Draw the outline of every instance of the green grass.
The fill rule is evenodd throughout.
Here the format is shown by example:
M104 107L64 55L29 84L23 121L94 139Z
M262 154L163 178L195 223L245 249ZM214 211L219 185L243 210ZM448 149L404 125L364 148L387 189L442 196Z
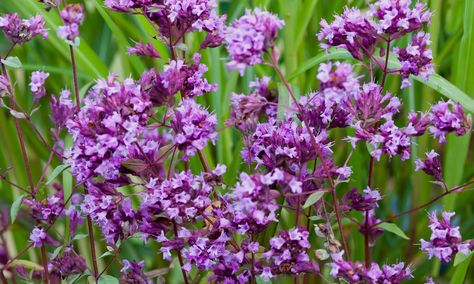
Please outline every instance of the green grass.
M426 110L433 101L450 98L461 101L469 112L474 113L474 4L473 0L433 0L428 2L433 11L431 31L437 75L428 83L415 80L413 92L399 91L399 79L393 78L388 81L389 91L404 99L404 112L411 110ZM130 76L137 78L145 69L165 65L168 55L165 46L152 38L153 30L144 19L113 12L105 8L101 0L84 0L87 12L85 24L81 28L81 45L76 50L80 86L84 95L93 80L110 72L118 73L122 78ZM230 20L240 16L246 9L262 6L279 15L287 23L278 43L282 53L280 64L295 90L302 94L317 89L316 70L319 64L328 60L351 60L346 52L339 51L326 55L320 48L315 36L322 18L332 20L334 13L340 13L348 2L356 6L365 6L365 1L319 0L218 0L221 13L227 13ZM406 210L439 194L441 190L421 173L413 173L413 160L435 147L444 155L444 174L448 185L453 186L472 179L474 175L474 166L472 136L449 137L447 145L437 146L431 138L417 139L410 161L402 163L397 159L381 161L376 167L374 185L380 189L386 197L376 214L382 217ZM57 95L62 88L73 89L68 47L56 35L55 30L60 21L56 11L45 12L37 2L32 0L0 1L0 13L16 11L25 17L38 13L44 14L51 36L45 41L37 39L13 51L22 61L25 68L12 71L17 99L25 109L31 109L32 99L28 86L28 76L36 68L52 73L46 88ZM442 283L474 283L474 271L467 261L457 268L452 265L442 265L421 255L418 242L420 238L428 238L426 210L394 221L412 238L412 242L388 233L378 240L374 250L374 257L380 263L392 263L403 259L414 263L414 283L420 283L425 276L432 275ZM223 47L204 52L202 61L209 66L208 79L218 85L218 92L204 97L201 102L218 115L220 128L229 115L229 97L232 92L246 92L250 81L268 69L260 67L249 70L243 78L226 70L225 63L226 52ZM12 117L3 109L0 113L0 169L14 168L5 174L8 179L23 186L27 186L27 178ZM229 166L224 179L232 185L241 170L247 168L242 163L239 153L242 146L240 136L235 130L227 129L220 132L216 146L207 148L212 164L223 163ZM444 199L429 209L457 210L456 223L462 224L461 231L465 239L474 239L474 213L472 205L474 191ZM27 123L21 122L33 171L33 178L37 181L49 154L42 146ZM27 245L27 237L33 225L26 212L20 212L19 219L5 234L9 247L9 252L14 255ZM148 269L167 266L156 253L157 246L144 247L139 241L128 243L119 256L123 258L145 258ZM125 49L136 41L152 41L164 59L153 61L125 55ZM358 147L350 164L355 168L352 185L363 186L367 175L368 160L364 149ZM44 136L49 137L49 102L43 98L40 108L32 118ZM22 192L4 182L0 182L0 209L7 209ZM353 257L361 259L363 255L363 240L353 226L348 240ZM66 191L71 191L72 181L68 172L63 172L56 181L62 181ZM186 39L192 52L196 51L202 35L195 34ZM181 276L176 264L167 277L170 283L180 282ZM346 145L338 143L334 153L341 153L338 163L342 162L347 153ZM78 248L85 257L90 254L85 240L80 240ZM23 258L40 263L39 251L33 251ZM5 39L0 36L0 54L4 54L9 47ZM102 242L97 242L99 255L107 250ZM100 260L99 266L103 267L111 258L107 256ZM55 158L48 174L61 163ZM110 273L117 273L121 266L115 265ZM198 167L198 161L194 159L189 165ZM341 191L347 190L350 186L341 186Z

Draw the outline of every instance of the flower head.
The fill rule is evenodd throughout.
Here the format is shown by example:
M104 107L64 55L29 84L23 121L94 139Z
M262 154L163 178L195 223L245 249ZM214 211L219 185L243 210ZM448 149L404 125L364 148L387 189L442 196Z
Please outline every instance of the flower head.
M139 262L132 260L131 262L125 259L121 262L123 262L123 268L119 271L121 272L120 283L125 283L144 284L148 284L149 282L148 277L144 274L143 270L144 266L144 262L143 260Z
M432 62L432 52L429 46L431 44L430 35L420 30L417 34L413 35L412 42L405 48L394 48L394 53L398 55L398 58L401 63L401 74L403 79L402 88L405 88L411 86L409 79L409 75L421 76L424 80L428 80L431 75L434 74L434 65Z
M35 227L32 231L30 235L30 242L32 242L35 248L36 247L41 247L46 239L47 236L45 230L41 228Z
M421 249L427 254L429 258L435 257L445 263L449 263L454 255L459 252L467 255L470 251L469 244L462 242L462 238L458 226L454 226L451 222L451 218L456 214L453 212L441 212L442 219L438 219L436 212L431 212L429 215L429 226L432 232L429 242L421 238Z
M284 26L284 22L274 15L266 11L257 8L253 11L247 10L245 15L233 22L226 32L225 40L228 52L229 52L231 61L227 65L229 69L238 71L242 76L246 67L261 63L263 57L263 53L272 48L277 35L278 30Z
M431 122L429 129L434 138L438 139L440 143L446 143L446 134L453 132L458 136L465 135L470 129L472 125L470 118L466 116L462 106L460 103L456 103L450 100L446 102L442 101L435 104L431 107L429 114L429 118Z
M192 99L186 99L180 102L182 103L171 114L171 126L175 133L172 139L178 150L185 152L183 158L186 161L198 151L204 149L210 140L213 144L217 139L217 133L215 129L217 123L216 116L210 114Z
M144 43L137 42L134 47L129 47L127 53L130 55L135 54L133 55L147 56L153 58L160 58L160 56L158 52L155 48L152 43L148 43L144 44Z
M331 46L341 47L346 49L351 53L353 57L359 60L362 60L364 55L371 55L377 40L377 34L375 25L369 18L363 15L359 9L352 8L350 9L346 8L342 15L336 15L335 20L329 25L324 18L321 22L321 31L316 35L321 43L321 47L327 49Z
M41 71L36 71L31 74L31 78L29 86L30 86L30 89L34 96L34 100L37 101L42 97L46 95L46 90L44 86L45 80L49 77L49 73L48 73Z
M417 171L421 169L422 170L427 174L431 176L435 177L436 180L440 181L444 180L443 179L441 160L439 158L439 154L433 150L431 151L426 153L426 158L423 162L420 158L415 161L416 168L414 169Z
M73 139L73 147L67 151L68 162L72 167L72 171L79 181L83 181L99 175L108 180L113 180L119 177L120 169L130 150L136 146L147 124L151 105L148 97L131 78L119 83L112 74L107 80L100 79L84 100L84 105L78 114L66 122L67 128Z
M57 32L59 37L70 42L74 42L79 35L80 34L79 30L79 26L83 23L85 16L84 10L82 4L67 4L64 8L60 13L60 15L64 25L58 27L58 31Z
M270 262L270 266L272 274L288 274L292 275L301 273L303 272L314 273L319 271L317 264L311 261L307 252L311 246L308 240L309 232L302 228L294 228L287 231L280 231L278 235L270 240L270 250L264 253L266 260Z
M6 36L12 43L20 45L30 40L34 37L41 35L43 39L47 39L48 31L44 27L45 23L41 15L37 15L29 19L21 19L18 14L14 13L15 14L5 14L0 17L0 27L3 31Z

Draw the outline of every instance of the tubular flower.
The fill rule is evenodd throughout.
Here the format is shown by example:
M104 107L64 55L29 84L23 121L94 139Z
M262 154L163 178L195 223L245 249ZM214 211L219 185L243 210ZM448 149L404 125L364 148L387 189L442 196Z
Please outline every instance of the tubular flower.
M31 78L29 86L32 93L33 93L35 102L36 102L42 97L46 95L46 90L44 86L46 80L49 76L49 73L48 73L41 71L36 71L31 74Z
M435 177L436 180L441 181L443 180L442 167L441 161L439 158L439 154L433 150L431 151L426 153L426 158L423 162L420 158L415 161L416 168L414 169L417 171L421 169L422 170L427 174L431 176Z
M471 118L465 115L462 105L450 100L446 102L442 101L435 104L431 107L429 114L429 118L431 122L429 129L434 138L438 139L440 143L446 143L446 134L453 132L458 136L464 135L469 131L472 126Z

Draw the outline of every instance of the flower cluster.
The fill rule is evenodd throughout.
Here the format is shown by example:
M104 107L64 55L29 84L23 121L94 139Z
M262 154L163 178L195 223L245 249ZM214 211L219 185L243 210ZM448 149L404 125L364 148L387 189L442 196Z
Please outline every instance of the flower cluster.
M269 122L258 124L254 133L250 138L251 143L242 152L242 157L247 163L255 162L259 165L263 165L268 169L282 168L290 172L296 172L299 164L307 162L314 159L317 155L319 150L323 158L328 156L333 153L330 148L331 144L327 140L327 133L323 131L316 136L312 138L313 133L308 132L306 127L300 125L295 121L291 119L287 119L283 121L277 121L271 118Z
M58 31L57 32L59 37L69 42L74 43L76 39L80 34L79 30L79 26L83 23L85 16L83 9L83 4L67 4L64 8L60 13L61 18L63 21L64 25L58 27Z
M397 39L403 35L417 30L423 27L424 24L430 24L431 13L427 9L425 4L420 2L416 4L414 8L411 8L412 0L379 0L370 6L369 16L373 16L378 20L375 26L379 34L389 34L391 39Z
M431 151L426 153L426 158L423 162L420 158L415 161L416 169L415 167L415 171L422 170L427 174L434 177L438 181L442 181L443 179L442 167L441 162L439 158L439 154L433 150Z
M270 250L264 253L266 260L270 262L271 275L286 274L297 274L305 272L310 273L315 273L319 271L317 264L311 261L307 252L311 246L308 240L309 232L302 228L294 228L287 231L280 231L277 237L270 238Z
M165 180L161 184L157 185L156 180L152 180L147 184L148 190L143 197L142 210L145 219L153 220L154 216L153 212L160 212L168 219L178 224L182 224L185 222L195 221L204 217L206 208L212 203L209 197L213 187L204 180L203 176L194 176L189 172L182 172L177 174L169 180Z
M187 0L185 1L175 0L153 1L143 0L105 0L105 3L110 9L121 12L134 13L134 9L139 9L152 21L158 25L160 34L168 39L169 46L177 44L177 40L173 40L173 38L179 39L183 38L186 33L193 31L206 31L208 35L202 45L204 47L215 47L221 45L223 41L224 24L226 16L218 16L216 11L217 5L215 0Z
M61 128L65 126L67 121L73 116L76 110L75 106L70 98L72 93L68 90L62 90L59 99L56 96L52 95L50 104L51 112L51 119L58 128Z
M213 144L217 139L217 133L215 128L217 124L217 120L215 115L211 115L192 99L186 99L170 114L171 118L170 124L175 134L172 139L178 150L184 151L183 160L187 160L197 152L203 149L207 145L210 140Z
M344 106L343 102L352 99L360 90L359 80L353 71L352 65L345 63L336 62L334 63L321 64L318 70L317 78L320 82L319 92L300 97L299 103L302 107L303 113L301 118L305 121L312 127L319 129L339 127L344 127L350 124L350 117Z
M200 63L201 56L197 52L193 57L193 64L186 65L185 60L171 60L164 68L163 72L157 72L156 70L152 69L144 73L139 81L142 88L149 96L155 106L166 105L173 105L174 101L174 96L181 91L181 95L186 98L191 98L216 91L217 87L215 84L210 84L204 76L208 69L206 65Z
M237 128L244 133L249 132L253 132L261 116L272 118L276 118L277 109L275 105L277 98L269 87L270 77L264 77L253 82L251 82L250 87L255 89L248 95L232 93L230 96L231 103L230 104L230 117L227 122L228 125L233 126Z
M362 191L364 194L357 193L357 188L354 188L347 193L344 197L344 201L348 204L344 205L350 210L366 211L375 209L379 205L376 203L382 199L379 191L376 189L372 189L368 187Z
M51 271L51 280L53 283L57 283L61 281L61 279L65 279L70 276L83 273L87 269L87 265L85 259L74 251L73 247L65 247L63 254L58 256L54 258L50 264L49 270Z
M270 173L266 175L249 175L245 173L241 173L239 181L232 190L229 196L229 212L232 217L232 221L233 225L239 234L254 234L263 231L269 223L277 221L276 214L278 207L275 200L279 193L273 190L269 187L277 182L282 178L276 173Z
M237 70L242 76L246 67L261 63L263 59L263 53L272 48L277 35L278 30L283 27L284 22L274 15L266 11L256 9L252 11L247 10L245 15L233 22L227 30L225 37L225 42L230 55L231 61L226 65L232 70Z
M451 223L451 218L456 214L453 212L441 212L442 220L438 219L436 212L431 212L429 216L429 226L432 232L429 242L421 239L421 249L426 252L429 258L436 257L441 261L446 263L451 261L452 257L459 252L467 255L470 251L469 243L463 243L459 229L459 227L455 226Z
M131 149L135 147L148 121L151 103L148 97L132 79L127 79L122 83L118 82L112 74L107 80L101 79L84 100L84 105L78 114L67 121L67 128L73 139L73 147L66 152L73 173L79 181L84 181L99 175L108 180L113 180L119 177L119 170Z
M337 279L340 278L352 283L388 283L397 284L409 279L413 278L411 269L402 262L394 265L383 265L381 269L377 263L372 263L370 267L366 268L363 263L357 262L353 263L353 262L346 261L342 258L343 252L337 253L331 254L332 261L334 261L328 265L331 267L330 275Z
M450 100L446 102L442 101L435 104L431 107L429 115L429 119L431 122L432 126L429 127L429 130L433 136L433 137L438 139L440 143L446 143L446 134L453 132L458 136L462 136L466 134L471 128L472 124L470 118L465 115L463 108L460 103L456 103Z
M120 193L111 188L108 184L100 183L90 184L88 189L89 193L84 198L81 209L84 214L90 217L93 221L99 225L107 243L113 245L119 240L124 240L133 235L138 229L139 214L133 209L131 200L127 198Z
M62 191L58 191L56 194L49 196L43 201L38 201L34 199L24 199L23 204L27 205L32 211L32 215L34 219L38 222L43 221L41 222L50 223L55 220L59 216L64 215L64 206L63 195Z
M15 45L20 45L26 42L39 35L41 35L43 39L47 39L48 31L44 28L45 24L43 19L39 14L29 19L21 19L18 14L14 13L15 14L5 14L0 17L0 29L2 29L7 38Z
M402 84L402 89L411 86L409 79L409 75L421 76L424 80L428 80L431 75L434 74L434 64L432 64L432 51L427 47L431 44L430 35L422 31L421 31L414 35L413 34L412 43L405 48L394 48L393 52L398 55L398 58L401 63L401 74L403 79Z
M337 15L332 23L328 24L325 19L321 21L321 30L317 36L321 42L321 47L327 50L331 46L343 48L349 51L355 59L363 60L365 56L379 66L380 62L373 57L378 44L386 42L387 50L381 47L381 54L386 53L392 42L404 35L418 31L413 37L413 41L405 48L393 48L393 52L398 55L401 65L401 69L397 71L402 75L403 81L402 88L410 86L409 75L419 75L426 80L434 73L433 68L431 51L428 47L430 43L429 36L422 30L426 24L430 24L431 14L423 3L417 3L414 8L411 0L377 0L371 7L370 11L364 15L358 8L346 9L342 15Z
M147 56L153 58L160 58L160 56L158 52L155 48L152 43L148 43L144 44L144 43L137 42L134 47L129 47L127 51L129 55L133 55L131 54L142 56Z
M48 73L41 71L36 71L31 74L30 84L29 84L31 92L33 93L34 99L36 103L41 97L42 97L46 95L46 90L44 86L45 82L45 80L49 77L49 73Z
M144 274L143 270L144 266L144 261L142 261L138 262L134 260L130 261L124 259L122 262L123 262L123 267L120 271L122 274L120 279L120 283L127 283L144 284L148 284L149 282L148 277Z
M29 238L31 243L33 243L34 247L41 247L46 239L47 237L45 230L41 228L35 227L32 231Z

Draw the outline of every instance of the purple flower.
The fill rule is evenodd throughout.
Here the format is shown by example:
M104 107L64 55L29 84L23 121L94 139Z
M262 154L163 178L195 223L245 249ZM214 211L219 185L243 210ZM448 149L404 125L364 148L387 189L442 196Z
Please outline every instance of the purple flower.
M283 121L277 121L271 118L269 122L258 124L255 131L250 139L249 145L244 148L241 154L243 159L248 163L255 162L259 165L265 166L268 170L279 168L290 173L297 171L301 164L315 159L319 150L324 158L332 154L331 145L327 138L327 133L322 131L314 137L317 148L312 143L311 133L308 133L307 128L290 119L286 119Z
M129 47L127 53L130 55L135 54L133 55L146 56L153 58L160 58L160 56L158 52L155 48L152 43L148 43L144 44L144 43L137 42L134 47Z
M0 17L0 29L2 29L6 37L14 44L20 45L30 40L34 37L41 35L43 39L47 39L48 31L44 27L45 23L41 15L37 15L29 19L22 19L15 13L13 14L5 14Z
M38 248L42 246L44 241L45 241L47 236L45 230L41 228L35 227L32 231L29 238L31 243L33 243L34 247L36 247Z
M263 57L263 53L273 47L273 43L277 36L277 31L284 26L284 22L275 15L257 8L253 11L247 10L245 15L234 21L228 29L225 38L227 49L230 55L231 60L227 65L230 70L237 70L242 76L246 67L261 63Z
M272 275L281 274L285 274L296 275L303 272L310 273L316 273L320 270L315 262L311 261L307 252L310 249L311 245L308 240L309 232L302 228L294 228L288 231L280 231L278 235L270 240L270 250L264 253L264 256L269 263Z
M172 179L164 181L158 185L155 180L148 183L148 191L144 194L142 204L141 210L144 216L151 217L149 220L153 219L154 212L158 212L165 217L179 224L187 222L195 222L202 219L205 215L205 210L211 203L209 196L213 187L205 181L203 176L194 176L188 171L175 174Z
M60 128L64 127L67 121L72 118L76 110L75 106L70 98L72 93L68 90L62 90L58 101L56 96L52 95L50 104L51 112L51 119L59 129Z
M33 93L35 102L36 102L42 97L46 95L46 90L44 86L45 82L45 80L49 77L49 73L48 73L41 71L36 71L31 74L30 84L29 84L31 92Z
M270 188L282 178L277 172L264 175L255 174L251 175L244 173L240 173L240 180L234 187L228 197L229 207L229 212L232 217L232 222L239 234L255 234L264 230L270 222L277 222L276 215L278 208L276 201L278 192Z
M108 180L116 180L119 176L122 163L127 157L129 151L137 145L148 121L151 104L148 97L132 79L127 79L122 83L115 80L116 76L112 75L106 80L102 79L98 81L96 86L92 89L84 100L84 105L78 114L66 122L67 128L73 139L73 146L65 153L68 158L67 163L72 166L72 172L80 182L99 175Z
M465 135L470 129L472 125L470 118L465 115L462 105L460 103L456 103L450 100L446 102L442 101L435 104L431 107L429 114L429 118L431 122L429 129L434 138L438 139L440 143L446 143L446 134L453 132L458 136Z
M369 187L363 190L364 195L357 192L357 188L354 188L345 195L343 199L347 204L345 204L348 210L354 210L363 211L372 210L379 206L378 205L377 202L381 200L382 198L379 191L376 189L373 190Z
M70 42L74 43L76 39L80 34L79 30L79 26L83 23L85 16L84 10L82 4L67 4L64 8L60 13L61 18L63 21L64 26L59 26L57 32L59 37Z
M106 243L110 245L114 244L119 240L124 240L136 233L138 229L140 218L139 214L132 207L132 203L130 199L126 199L123 195L114 189L114 185L107 183L90 183L88 185L89 194L85 195L84 200L81 206L81 210L85 215L90 216L91 220L98 224L105 238Z
M262 78L250 83L250 87L254 90L248 95L232 93L230 97L231 101L230 117L226 124L236 127L244 133L253 132L261 116L266 116L270 118L276 118L277 108L275 104L277 103L277 98L269 87L270 77L264 77Z
M350 283L358 284L367 283L387 283L398 284L410 278L413 278L412 273L410 268L405 266L404 262L392 265L383 265L381 270L379 265L373 262L370 267L366 268L361 262L355 262L355 263L346 261L342 258L343 252L331 254L333 262L328 264L331 268L330 275L336 279L340 278L344 279Z
M45 199L41 201L34 199L24 199L23 202L26 205L32 210L32 217L38 222L42 221L46 223L52 223L60 216L64 215L64 210L63 212L64 207L63 194L62 190L60 190L54 194L49 196Z
M377 32L380 34L389 34L391 39L397 39L403 35L422 28L424 24L430 24L431 13L427 9L425 3L417 3L414 8L411 8L412 0L379 0L370 6L370 10L369 15L377 18L378 22L376 26Z
M149 282L148 277L144 274L143 270L144 266L144 262L143 260L139 262L132 260L131 262L125 259L121 262L123 262L123 268L119 271L121 272L120 283L141 284L148 284Z
M432 232L429 242L421 238L421 248L427 255L430 260L433 256L445 263L450 262L453 256L459 252L467 255L470 251L469 244L462 242L462 238L458 226L453 226L450 219L456 214L453 212L441 212L442 218L440 221L438 218L436 212L431 212L429 215L429 226Z
M405 88L411 86L409 79L409 75L421 76L424 80L428 80L431 75L434 74L434 66L432 63L432 51L427 47L431 44L430 35L422 31L421 31L414 35L413 34L412 43L405 48L394 48L393 52L398 55L398 58L401 63L401 74L403 79L402 88Z
M438 156L440 156L434 150L430 150L432 151L426 153L426 158L423 162L420 158L415 161L416 168L414 169L417 171L421 169L422 170L427 174L431 176L435 177L436 180L441 181L443 180L442 167L441 161Z
M171 120L170 124L175 134L172 139L178 150L185 152L182 159L187 160L198 151L204 149L210 140L213 144L217 139L217 133L215 129L217 123L216 116L210 114L192 99L184 99L180 104L171 114Z
M375 24L370 19L363 15L360 10L355 8L349 9L347 7L342 15L336 15L334 21L329 25L324 18L321 22L321 31L316 35L321 43L321 47L326 50L331 46L340 47L344 48L350 52L355 59L362 60L364 55L368 56L372 54L377 40L377 33Z
M405 263L401 262L393 265L383 265L381 270L378 264L373 263L367 273L370 279L372 279L373 283L385 283L398 284L413 277L412 272L410 268L405 266Z
M320 82L320 89L319 93L312 93L306 96L300 98L299 103L304 111L302 117L304 121L308 122L310 126L316 129L340 127L344 127L350 124L350 118L349 114L344 107L342 102L353 98L356 93L360 91L360 87L358 79L352 69L352 65L346 63L334 62L336 63L321 64L319 68L317 77Z
M368 277L364 264L360 262L356 262L354 263L346 261L342 257L344 252L343 251L331 254L332 262L327 265L331 268L330 275L336 279L341 278L346 280L350 283L364 283L364 281L368 281L373 280Z
M87 265L85 259L74 251L73 247L65 247L63 254L56 257L51 261L49 270L51 271L51 281L55 280L60 282L62 278L65 279L70 276L83 273L87 269Z

